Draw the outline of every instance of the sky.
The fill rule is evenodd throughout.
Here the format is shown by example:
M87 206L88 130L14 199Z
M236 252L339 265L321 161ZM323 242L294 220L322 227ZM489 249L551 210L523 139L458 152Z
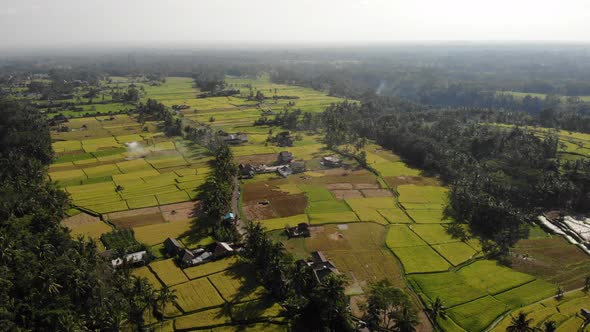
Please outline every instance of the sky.
M155 46L161 44L271 44L308 43L313 44L422 42L435 41L531 41L590 42L590 0L329 0L0 0L0 44L4 47L42 47L49 46L138 45Z

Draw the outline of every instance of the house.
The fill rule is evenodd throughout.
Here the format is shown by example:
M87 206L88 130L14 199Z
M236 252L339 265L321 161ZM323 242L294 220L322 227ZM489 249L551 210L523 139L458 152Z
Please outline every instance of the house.
M586 321L590 321L590 311L588 309L582 308L580 311L580 313L584 318Z
M315 277L318 282L321 283L325 277L333 273L338 274L340 273L332 262L327 259L324 254L320 251L316 251L311 253L311 260L307 262L312 269Z
M212 253L203 249L198 249L191 251L186 248L180 260L180 264L183 266L188 267L204 263L212 259L213 257Z
M53 126L64 123L69 122L68 118L62 114L59 114L55 116L49 121L49 125L52 126Z
M277 134L275 140L276 138L277 145L281 147L289 147L293 146L293 139L288 131L284 131Z
M147 251L140 251L138 252L137 252L125 255L124 258L117 258L111 261L113 267L118 267L122 265L123 265L124 261L128 264L135 265L144 265L147 263L148 259Z
M295 162L291 162L290 167L292 171L293 174L302 173L306 171L305 164L304 162L296 161Z
M338 158L334 156L327 156L322 158L322 162L321 162L323 166L333 168L340 167L342 164L341 160Z
M185 249L184 248L177 239L173 238L167 238L164 242L164 247L166 252L168 256L174 257L181 254Z
M277 173L281 176L285 178L288 178L293 172L291 168L287 165L282 167L281 167L277 169Z
M305 223L300 223L295 227L290 227L286 226L285 231L285 232L289 238L298 237L309 237L310 235L309 224Z
M292 153L287 151L281 151L278 156L278 160L277 160L279 164L285 164L290 163L293 159L294 157Z
M256 173L256 171L254 167L250 164L240 164L238 168L239 170L239 178L242 179L250 179L254 177Z
M213 255L213 258L219 258L224 257L230 255L234 253L234 250L228 243L224 242L217 242L214 247L212 255Z
M248 138L247 134L243 133L237 133L235 134L230 134L223 136L221 136L223 141L228 144L233 145L237 145L242 144L248 142Z

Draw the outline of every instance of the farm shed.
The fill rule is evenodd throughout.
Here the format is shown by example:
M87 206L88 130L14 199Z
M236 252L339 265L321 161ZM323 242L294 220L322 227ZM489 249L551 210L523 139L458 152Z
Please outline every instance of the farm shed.
M147 252L148 251L139 251L141 252L137 252L125 255L123 261L123 258L117 258L111 261L113 267L118 267L122 265L124 261L130 264L135 265L145 265L147 262L148 257Z
M234 250L228 243L224 242L217 242L213 251L213 257L216 258L220 258L228 255L233 254Z
M164 245L166 252L169 256L176 256L180 254L183 250L184 248L177 239L173 238L168 238L164 241Z
M279 153L278 158L278 163L281 164L285 164L289 163L294 159L294 155L290 152L286 151L283 151Z
M307 262L312 269L315 277L320 284L325 277L333 273L338 274L340 273L334 264L326 258L324 254L320 251L316 251L311 253L311 260Z
M240 164L239 167L239 175L241 179L250 179L254 177L256 173L255 169L254 168L251 164Z
M310 237L309 224L305 223L299 223L297 226L293 227L286 227L285 230L286 233L289 238L298 237Z
M327 167L331 167L335 168L336 167L340 167L342 163L340 159L334 156L326 156L322 158L322 164Z

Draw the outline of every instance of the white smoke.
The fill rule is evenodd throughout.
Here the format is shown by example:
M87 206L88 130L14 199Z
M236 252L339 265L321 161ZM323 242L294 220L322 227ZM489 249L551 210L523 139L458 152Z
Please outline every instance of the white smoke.
M125 144L127 148L127 155L126 160L131 160L145 157L149 154L149 150L148 150L139 142L135 141L133 142L125 143Z
M382 80L379 85L376 91L376 92L377 95L381 95L383 91L386 87L387 85L386 81Z

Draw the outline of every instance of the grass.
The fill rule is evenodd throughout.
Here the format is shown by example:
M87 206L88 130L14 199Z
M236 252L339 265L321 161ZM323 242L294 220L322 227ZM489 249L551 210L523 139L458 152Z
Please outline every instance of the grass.
M389 229L387 233L386 241L386 245L390 248L412 247L417 246L425 246L426 244L420 237L406 226L404 225L392 225Z
M396 207L397 208L389 208L383 209L385 208L376 209L378 213L380 213L388 222L392 224L401 223L412 223L412 221L409 216L400 209Z
M442 209L438 210L429 209L425 210L420 208L419 210L406 210L412 219L417 223L431 224L436 223L447 223L452 221L444 218L444 214Z
M474 257L477 253L476 251L464 242L454 242L450 243L447 243L435 245L432 246L439 254L449 261L452 265L456 266Z
M237 259L234 257L231 257L219 260L184 269L185 274L190 278L188 279L194 279L209 275L226 270L231 267L237 264Z
M176 265L173 259L164 260L153 262L149 265L150 269L155 273L159 280L161 280L165 285L170 286L186 282L188 279L181 269Z
M306 185L302 185L301 188L304 191L310 202L329 201L334 200L334 198L329 190L325 188L320 186Z
M157 194L156 197L160 205L170 204L174 203L183 202L191 200L191 197L184 191L178 191L174 192L160 194Z
M538 279L531 282L499 294L494 297L507 304L510 308L514 310L528 304L548 298L555 295L556 290L555 286L543 280Z
M187 312L220 306L225 303L216 290L207 278L200 278L174 286L171 290L176 291L177 298L176 302L184 312Z
M429 244L440 244L445 243L456 242L457 240L452 238L445 230L442 225L436 224L418 224L407 226L411 229Z
M496 294L506 290L528 282L534 280L534 277L530 275L518 272L506 267L500 266L494 261L486 260L477 261L459 270L458 273L463 279L466 284L484 289L491 294Z
M450 268L450 264L429 246L415 246L411 247L406 247L394 248L393 251L403 264L405 272L409 274L412 273L420 273L441 271L445 271Z
M358 222L359 220L357 216L354 212L340 212L336 213L321 213L309 214L310 224L322 224L337 223Z
M101 237L101 240L107 249L111 249L117 251L131 252L135 250L139 249L139 244L135 239L133 231L129 229L122 229L103 234Z
M328 213L332 213L347 212L351 211L350 207L344 202L335 200L328 200L326 201L313 201L309 202L307 209L307 213L311 214Z
M476 332L484 330L488 326L498 317L506 311L507 311L507 307L501 302L490 296L487 296L482 298L447 310L448 315L459 325L467 331L471 331Z
M397 190L400 195L399 199L402 203L416 203L445 204L447 199L446 195L449 190L443 187L435 186L418 186L411 184L408 185L402 185L398 186Z

